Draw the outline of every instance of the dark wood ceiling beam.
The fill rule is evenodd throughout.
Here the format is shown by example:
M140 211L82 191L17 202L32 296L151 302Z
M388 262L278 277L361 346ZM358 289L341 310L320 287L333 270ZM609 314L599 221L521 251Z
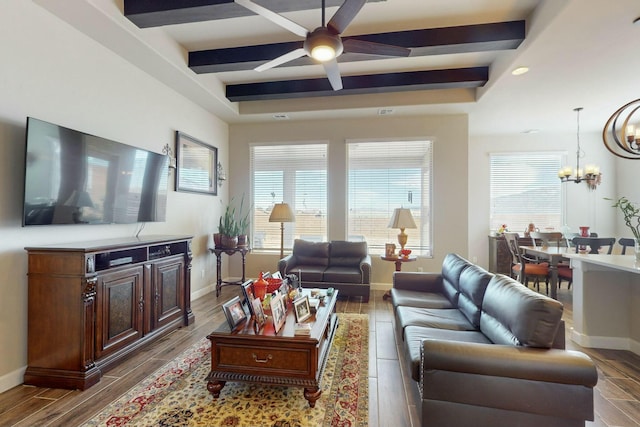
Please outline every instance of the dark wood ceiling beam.
M474 88L483 86L488 80L488 67L475 67L469 68L391 73L342 77L344 89L335 92L326 78L226 85L226 97L232 102L299 98L325 96L337 96L425 90L459 88Z
M516 49L525 38L525 20L505 22L393 32L345 37L344 40L355 39L404 47L412 49L411 57L420 56L499 50ZM302 46L303 41L207 50L190 52L188 60L190 69L197 73L211 73L252 69L265 62ZM349 62L371 60L375 56L345 53L338 58L339 62ZM310 65L314 63L308 56L282 65L282 67L291 66Z
M224 19L254 15L254 13L230 0L124 0L124 15L136 25L141 28ZM280 13L302 10L319 9L321 4L319 0L256 0L255 2L275 12ZM344 0L326 0L327 7L342 5ZM368 0L368 2L378 2L387 0Z

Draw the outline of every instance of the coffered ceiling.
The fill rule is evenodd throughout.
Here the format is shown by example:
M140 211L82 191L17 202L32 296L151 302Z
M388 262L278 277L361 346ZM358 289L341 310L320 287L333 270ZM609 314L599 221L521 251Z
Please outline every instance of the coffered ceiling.
M399 115L436 114L470 114L470 133L483 134L521 132L528 129L571 130L574 126L573 107L584 106L583 127L598 129L618 106L640 96L640 79L636 78L640 57L634 53L640 39L640 26L632 22L640 13L637 0L468 0L369 0L342 34L343 40L354 39L407 47L412 51L408 57L383 57L344 53L337 62L345 88L333 91L322 66L305 57L258 73L253 68L302 45L303 38L228 0L32 0L151 75L228 122L274 120L274 116L301 119L375 116L379 110ZM321 24L321 0L253 0L311 31ZM343 0L327 0L327 21L337 11ZM530 72L517 78L511 75L512 68L528 65Z

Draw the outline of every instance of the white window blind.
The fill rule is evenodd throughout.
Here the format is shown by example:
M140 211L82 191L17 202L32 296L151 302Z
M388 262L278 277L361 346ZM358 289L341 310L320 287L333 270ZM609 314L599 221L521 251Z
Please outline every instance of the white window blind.
M386 243L395 243L398 247L397 236L399 230L386 228L395 208L410 208L418 229L408 229L404 231L409 235L406 248L411 249L415 255L431 255L432 249L431 216L432 141L386 141L384 142L348 142L348 238L352 240L361 239L366 240L371 253L382 254Z
M294 238L300 238L312 241L327 241L327 143L310 143L308 144L262 145L252 145L250 151L253 211L252 219L253 249L280 249L280 223L269 223L269 215L274 204L284 202L290 205L296 216L296 221L292 223L285 223L284 249L292 249Z
M551 228L560 231L562 226L562 193L561 182L557 175L562 163L563 154L557 153L543 153L522 152L518 153L499 153L490 155L490 230L496 230L505 223L510 231L523 233L529 223L533 223L541 230Z

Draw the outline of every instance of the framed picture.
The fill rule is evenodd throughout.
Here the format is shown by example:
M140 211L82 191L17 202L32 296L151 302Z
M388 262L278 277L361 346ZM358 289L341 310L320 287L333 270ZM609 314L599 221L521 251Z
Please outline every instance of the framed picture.
M388 258L392 258L397 257L396 252L395 254L396 249L396 245L391 243L387 243L386 245L385 243L385 256Z
M277 279L282 279L282 277L280 271L277 271L272 274L272 278Z
M243 304L247 305L250 315L254 315L252 303L255 298L253 291L253 284L252 280L248 280L241 285L243 296L244 297Z
M282 295L279 294L271 298L270 305L273 319L274 329L276 334L278 333L285 322L286 318L286 314L285 307L283 303Z
M217 195L217 171L218 157L217 148L209 145L180 131L176 131L176 147L177 167L175 177L176 180L175 185L176 191L208 194L213 195Z
M251 303L254 320L254 329L257 334L266 322L266 317L263 310L262 306L262 302L258 298L254 298Z
M307 295L299 298L293 302L294 311L296 318L296 322L300 323L306 320L311 317L311 312L309 303L309 299Z
M236 296L222 305L223 310L231 330L233 330L248 318L242 306L242 302L238 296Z

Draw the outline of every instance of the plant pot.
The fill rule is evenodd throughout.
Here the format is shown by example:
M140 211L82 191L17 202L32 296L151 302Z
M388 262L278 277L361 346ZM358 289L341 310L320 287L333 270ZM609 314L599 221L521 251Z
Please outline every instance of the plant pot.
M247 243L248 237L246 234L242 234L237 236L237 246L241 248L245 248L247 247Z
M222 242L222 234L220 233L214 233L213 236L215 248L220 248L222 245L221 240Z
M640 240L638 239L634 239L634 249L635 259L637 263L640 263Z
M220 247L227 249L235 249L237 246L238 242L238 238L237 236L233 236L221 235L221 240Z

